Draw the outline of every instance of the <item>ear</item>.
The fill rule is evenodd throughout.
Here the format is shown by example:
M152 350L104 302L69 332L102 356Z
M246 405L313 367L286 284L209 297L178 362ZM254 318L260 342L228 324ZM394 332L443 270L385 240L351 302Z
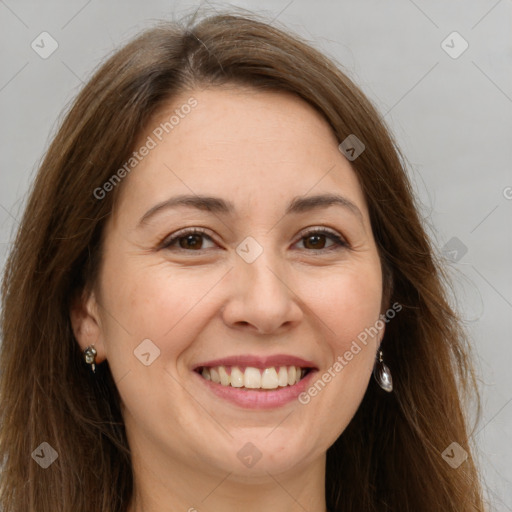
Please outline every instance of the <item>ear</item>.
M386 327L386 323L384 320L385 316L385 312L384 312L379 315L379 319L382 323L382 327L378 328L379 332L377 336L377 349L381 346L385 333Z
M98 303L94 291L88 292L84 292L75 295L70 306L70 319L74 335L82 351L84 351L88 346L93 345L97 352L96 362L100 363L106 359L105 345L103 339L103 332L100 319Z
M380 347L382 343L385 333L385 326L386 328L385 324L382 329L380 331L379 336L378 347Z

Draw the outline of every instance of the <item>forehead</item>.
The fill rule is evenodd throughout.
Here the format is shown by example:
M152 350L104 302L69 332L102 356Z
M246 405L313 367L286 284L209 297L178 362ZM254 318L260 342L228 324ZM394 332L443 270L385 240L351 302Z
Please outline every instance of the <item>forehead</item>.
M355 174L349 163L338 149L338 142L334 133L320 113L295 95L283 92L258 91L244 88L226 87L186 92L175 98L153 116L139 138L137 149L150 141L152 148L124 180L120 203L151 205L164 200L174 193L221 196L234 203L236 207L288 204L290 198L311 193L339 192L349 196L363 211L364 198ZM193 104L193 108L182 107Z

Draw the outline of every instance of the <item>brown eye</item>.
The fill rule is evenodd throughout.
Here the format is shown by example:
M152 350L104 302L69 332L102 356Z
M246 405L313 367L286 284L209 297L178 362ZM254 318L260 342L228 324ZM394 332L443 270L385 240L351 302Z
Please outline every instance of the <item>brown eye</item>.
M186 231L182 231L163 242L161 248L166 249L172 249L175 247L178 249L182 249L186 251L200 251L205 249L203 246L205 238L213 242L212 238L206 234L203 230L196 228Z
M325 239L325 235L319 234L315 234L313 235L309 235L303 239L307 242L305 242L305 246L306 248L317 249L323 249L325 245L325 240L322 240L323 238Z
M195 235L187 235L183 237L178 238L180 248L187 249L202 249L202 239L203 235Z
M340 236L335 233L328 231L324 229L320 229L307 232L301 239L304 243L305 248L310 250L325 251L334 250L338 249L342 247L348 247L348 245ZM331 239L333 242L332 246L325 247L325 238Z
M171 250L197 251L196 252L206 250L204 243L205 239L213 243L213 239L200 228L192 228L177 233L162 243L161 248ZM307 232L299 241L304 243L304 248L310 252L330 251L348 247L348 245L340 236L333 232L322 229L318 229ZM326 247L326 239L330 239L332 243Z

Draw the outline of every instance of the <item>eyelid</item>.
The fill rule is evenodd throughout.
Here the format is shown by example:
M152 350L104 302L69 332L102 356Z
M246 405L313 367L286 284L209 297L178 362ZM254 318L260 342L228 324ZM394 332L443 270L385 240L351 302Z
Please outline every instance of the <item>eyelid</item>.
M317 234L323 234L331 238L334 242L333 246L315 251L316 250L312 250L306 251L312 253L323 253L328 252L334 250L346 249L350 249L351 247L346 238L335 230L330 228L321 226L322 227L309 227L304 229L300 234L299 238L296 243L297 243L310 236Z
M345 249L350 248L350 245L343 235L338 234L338 232L327 227L318 226L304 228L300 233L297 240L294 244L298 243L308 236L312 236L316 234L323 234L331 238L334 244L333 246L327 248L316 250L305 250L311 253L322 253L338 249ZM200 234L216 243L212 236L209 234L209 229L198 227L188 227L177 231L174 233L165 237L158 245L158 249L165 249L167 248L181 238L191 234ZM177 250L180 251L201 254L209 249L192 250L180 249Z
M214 241L212 236L208 234L209 232L207 229L199 227L188 227L177 231L171 234L166 236L158 245L158 249L163 249L167 248L170 244L175 242L181 238L186 236L190 234L194 234L199 233L210 239ZM203 251L186 251L189 252L197 252L199 253Z
M336 231L327 227L320 226L316 227L309 227L305 228L300 232L299 236L299 240L305 236L318 233L323 234L328 234L339 238L346 243L347 243L343 236Z

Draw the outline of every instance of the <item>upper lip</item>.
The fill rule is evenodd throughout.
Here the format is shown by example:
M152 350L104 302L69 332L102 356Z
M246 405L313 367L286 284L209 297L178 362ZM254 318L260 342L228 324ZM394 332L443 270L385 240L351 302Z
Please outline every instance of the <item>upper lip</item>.
M237 355L203 362L195 365L194 370L205 367L228 366L232 366L253 367L261 369L283 366L297 366L303 368L309 368L316 369L315 364L311 361L306 360L299 357L282 354L276 354L278 355L265 356L241 355Z

